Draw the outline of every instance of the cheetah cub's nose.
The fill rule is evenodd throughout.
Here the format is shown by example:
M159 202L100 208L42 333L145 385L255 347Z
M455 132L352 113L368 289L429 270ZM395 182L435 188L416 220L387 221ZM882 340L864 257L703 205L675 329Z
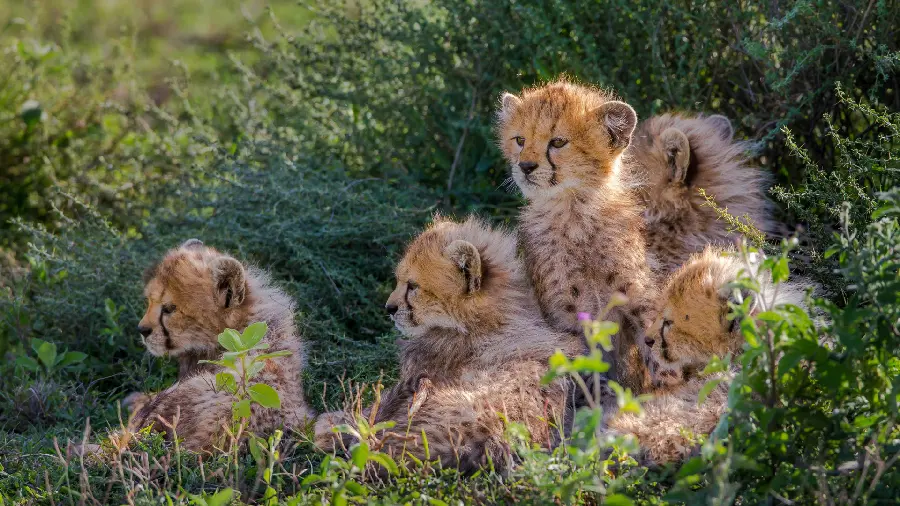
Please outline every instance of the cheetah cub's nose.
M140 326L137 327L138 332L145 338L149 336L152 332L152 328L138 325Z
M538 166L538 164L534 162L520 162L518 165L519 167L525 175L531 174Z
M653 344L654 346L655 341L652 337L648 336L646 336L644 341L647 346L652 348Z
M389 315L394 315L398 310L398 306L395 304L389 303L385 305L385 309Z

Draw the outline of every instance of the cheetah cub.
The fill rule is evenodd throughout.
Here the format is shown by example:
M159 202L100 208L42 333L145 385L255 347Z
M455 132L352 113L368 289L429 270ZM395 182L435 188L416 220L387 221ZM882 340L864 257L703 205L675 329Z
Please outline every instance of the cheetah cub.
M729 231L727 223L717 217L715 210L705 204L705 200L697 190L701 188L714 198L717 204L739 219L748 216L755 226L765 233L775 232L775 224L771 215L771 202L765 197L765 190L769 185L769 178L764 171L750 165L747 157L748 143L733 141L734 132L730 120L720 115L690 117L678 115L663 114L641 122L635 131L634 140L628 154L633 157L637 178L647 184L637 194L645 207L643 214L647 227L646 234L648 249L658 261L654 271L664 277L678 269L691 254L700 252L709 244L724 246L734 243L737 234Z
M272 285L264 272L248 266L193 239L167 253L160 263L147 271L145 293L149 306L138 327L144 344L152 355L178 358L180 365L178 382L157 394L132 394L126 402L133 414L128 427L134 432L148 425L171 436L170 430L161 420L171 423L178 414L177 435L188 449L209 450L218 444L232 418L232 394L215 389L218 366L198 363L200 359L217 359L224 351L216 337L227 328L243 331L249 324L260 321L267 322L268 331L261 342L271 345L265 352L290 351L292 355L267 361L263 369L254 380L268 384L278 390L282 406L279 410L253 407L249 428L251 432L262 434L280 427L299 426L310 416L300 383L303 351L301 338L294 322L293 302L283 291Z
M404 439L386 437L386 450L396 457L407 452L420 459L425 455L419 436L424 430L432 457L438 457L443 464L471 472L489 461L501 468L512 459L504 437L505 421L525 424L534 443L549 448L560 438L556 429L564 423L571 386L563 377L545 386L540 380L547 371L549 357L558 349L573 357L581 351L582 343L572 335L553 331L541 318L528 279L516 255L516 237L472 218L460 223L437 217L433 225L412 241L396 270L396 287L387 300L386 310L405 339L401 341L400 382L384 396L374 420L397 422L393 430L404 435ZM353 423L350 412L328 412L316 421L316 445L327 451L350 441L340 441L331 429L338 423Z
M642 363L643 329L652 317L655 287L646 255L642 207L624 181L623 174L629 174L628 160L622 155L630 143L637 119L633 108L604 91L561 81L526 90L519 96L505 93L496 119L500 147L511 166L512 177L528 201L520 213L520 232L528 272L533 282L543 314L556 329L580 334L579 311L599 315L617 291L627 296L627 303L612 310L607 318L620 324L613 360L614 377L625 386L639 392L649 388L649 381Z
M746 267L734 252L710 247L693 256L669 279L660 296L662 308L646 337L650 353L648 365L655 390L653 399L643 405L643 416L624 413L617 414L608 425L613 431L636 435L642 450L642 457L646 463L661 464L680 460L690 455L695 445L683 435L683 430L696 435L709 435L726 411L728 388L734 372L719 373L718 377L726 380L717 385L702 405L698 405L699 393L704 384L713 378L698 375L714 355L721 357L740 354L744 342L739 320L728 320L729 301L736 302L734 290L728 287ZM787 304L802 305L804 291L801 282L784 283L775 288L768 273L756 276L761 282L761 295L743 292L741 298L751 298L751 317L762 309L756 297L761 297L770 306ZM755 275L758 271L757 262L748 266Z

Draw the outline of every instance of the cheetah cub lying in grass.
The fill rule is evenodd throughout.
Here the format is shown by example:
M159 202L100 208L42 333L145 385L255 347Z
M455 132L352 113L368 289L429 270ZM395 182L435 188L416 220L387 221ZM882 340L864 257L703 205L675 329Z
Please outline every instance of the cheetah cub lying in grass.
M641 122L635 131L634 142L628 152L633 159L637 178L647 184L637 193L644 206L643 215L647 226L646 233L648 250L657 262L653 269L664 277L676 270L694 253L700 252L708 245L726 246L734 243L737 233L730 232L728 223L718 218L716 212L698 192L701 188L714 198L716 204L738 218L748 217L755 227L766 233L775 233L775 224L771 215L771 204L764 194L770 179L761 169L749 165L747 155L748 143L733 141L734 132L729 118L719 115L690 117L678 115L663 114Z
M231 425L233 395L216 389L215 373L221 370L216 366L198 363L200 359L219 359L224 351L216 337L228 327L241 331L254 322L266 322L269 329L262 342L271 345L264 353L288 350L291 355L270 360L254 380L273 386L280 395L281 409L268 409L253 405L248 429L259 436L280 427L298 426L311 415L304 400L300 379L303 353L301 338L294 323L293 302L284 292L271 284L266 274L195 240L191 240L168 252L160 263L148 270L145 291L149 306L138 327L146 347L154 356L170 356L178 359L180 366L178 382L157 394L131 394L126 403L134 413L129 423L129 431L137 431L149 425L171 437L171 430L165 423L172 423L178 414L177 436L184 439L184 447L196 450L209 450L222 442L223 427Z
M520 216L520 233L525 255L525 264L536 290L542 312L556 329L577 334L582 332L578 312L600 315L617 291L627 296L627 303L612 310L607 317L621 326L615 341L613 365L614 378L637 393L646 391L650 385L642 360L644 327L652 320L655 288L646 253L642 207L626 184L623 175L630 174L629 160L622 155L630 143L637 120L634 110L605 91L560 81L542 87L524 90L520 96L505 93L496 119L500 147L511 166L512 177L528 201Z
M637 436L645 462L659 464L681 460L693 451L694 443L683 435L684 430L695 435L709 435L726 410L728 387L734 372L719 373L718 377L725 380L717 385L702 405L697 406L699 393L704 384L715 377L702 377L698 374L714 356L724 357L741 353L744 342L740 329L740 321L728 319L729 301L736 302L734 292L729 286L746 267L735 253L710 247L695 255L669 279L660 297L661 310L646 337L650 353L647 363L655 390L653 400L644 403L642 417L627 413L616 414L609 425L612 430ZM758 263L749 266L760 283L761 294L742 292L742 298L751 298L751 317L763 309L759 299L765 300L769 308L786 304L802 305L804 288L798 282L781 284L775 289L769 273L757 275Z
M541 318L528 279L516 255L515 237L472 218L460 223L436 217L434 224L412 241L396 270L397 284L385 307L406 340L401 341L401 371L399 384L386 394L373 417L375 422L394 421L393 435L382 433L385 451L397 458L406 452L422 460L425 451L420 436L424 430L432 458L438 458L443 465L471 471L491 462L502 470L512 457L504 436L506 422L522 423L529 430L533 443L547 448L558 440L558 428L563 426L572 385L562 377L545 386L541 384L550 357L558 348L571 357L581 352L581 341L570 335L551 330ZM331 428L344 422L354 426L352 409L321 415L316 424L316 445L327 452L353 441L336 435Z

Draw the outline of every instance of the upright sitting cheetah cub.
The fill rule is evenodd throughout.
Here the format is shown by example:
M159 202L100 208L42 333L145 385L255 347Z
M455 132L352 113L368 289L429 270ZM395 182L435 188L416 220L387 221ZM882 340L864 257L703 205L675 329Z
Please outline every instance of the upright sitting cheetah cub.
M419 438L422 431L426 432L430 453L445 465L471 471L490 461L502 468L511 459L504 436L505 422L520 422L528 428L534 443L547 447L553 444L565 416L570 384L563 377L546 386L541 384L550 357L558 348L571 357L579 353L583 344L573 336L551 330L541 317L529 283L516 254L516 238L472 218L460 223L436 217L434 224L412 241L396 270L397 284L385 307L406 340L401 341L401 377L398 385L386 394L375 418L377 422L392 420L398 423L392 431L412 437L413 441L387 437L386 450L398 458L404 451L423 459L425 450ZM321 449L332 450L338 441L331 427L353 420L347 411L322 414L316 424L316 443ZM415 393L415 408L410 407Z
M614 372L619 382L636 391L644 391L650 386L638 347L643 345L643 329L652 317L654 287L646 254L641 206L623 180L623 174L630 173L622 154L629 145L637 119L634 109L601 90L559 81L538 88L525 90L519 97L508 93L503 96L497 125L500 147L511 166L512 176L529 202L521 211L520 231L525 253L526 267L535 286L542 312L556 329L580 334L579 311L599 315L616 292L623 292L629 302L611 311L607 318L620 324L614 359Z
M719 377L727 380L718 384L703 404L698 407L698 395L704 384L713 378L698 375L714 355L721 357L740 353L744 340L740 332L740 321L728 319L729 300L733 301L733 290L728 287L745 267L735 253L707 247L703 252L694 255L668 281L660 297L661 311L645 337L651 350L648 365L655 390L653 399L645 404L643 416L624 413L617 414L610 422L609 427L617 432L634 434L638 438L645 462L659 464L683 459L693 451L694 444L681 433L685 429L696 435L707 435L713 430L726 409L728 385L733 377L733 372L721 373ZM761 295L770 305L802 304L803 290L799 283L784 283L774 290L769 273L757 277L761 282ZM742 297L751 297L751 316L761 309L756 299L758 295L745 292ZM753 263L749 267L755 274L759 263Z
M224 425L231 425L233 395L215 389L217 367L198 363L199 359L219 358L224 353L216 337L227 328L242 330L252 323L262 321L268 323L268 331L262 342L270 344L265 353L288 350L292 355L270 360L254 380L274 387L281 396L281 410L253 407L248 430L261 435L278 427L299 425L309 416L301 385L302 342L294 322L293 303L285 293L270 284L267 275L209 247L196 240L191 240L168 252L160 263L148 270L145 291L149 306L138 327L146 347L152 355L177 357L180 362L179 379L174 385L156 394L134 394L128 399L134 414L128 428L134 432L150 424L171 436L169 429L161 420L172 423L178 414L177 434L187 448L208 450L217 444Z
M771 204L764 193L770 179L762 170L749 165L747 155L748 143L734 141L732 123L722 115L688 117L679 115L662 114L641 122L635 132L633 145L629 149L638 178L648 184L638 193L645 207L643 213L647 226L646 234L648 249L658 262L655 271L664 276L676 271L692 254L700 252L709 244L723 246L733 243L736 234L729 231L727 222L719 219L715 211L697 191L702 187L719 205L737 218L749 217L755 226L765 233L775 232L775 226L771 214Z

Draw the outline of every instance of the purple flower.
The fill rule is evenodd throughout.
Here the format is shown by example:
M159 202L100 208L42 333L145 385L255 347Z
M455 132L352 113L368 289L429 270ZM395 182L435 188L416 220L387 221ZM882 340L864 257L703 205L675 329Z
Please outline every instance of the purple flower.
M592 318L590 313L586 312L579 312L578 315L578 321L583 322L587 322L592 321Z

